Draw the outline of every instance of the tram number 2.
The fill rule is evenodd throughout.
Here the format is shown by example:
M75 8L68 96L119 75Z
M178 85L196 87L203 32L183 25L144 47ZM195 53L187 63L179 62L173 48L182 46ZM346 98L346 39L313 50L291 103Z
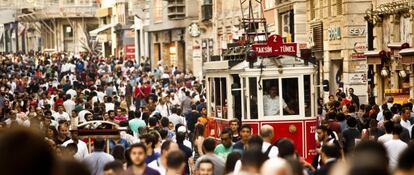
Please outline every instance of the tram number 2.
M311 126L310 129L310 133L315 133L316 127L317 126Z

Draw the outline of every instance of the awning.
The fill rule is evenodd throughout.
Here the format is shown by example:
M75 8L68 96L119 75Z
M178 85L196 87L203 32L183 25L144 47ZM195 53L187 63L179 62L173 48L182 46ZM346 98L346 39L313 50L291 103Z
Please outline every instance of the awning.
M402 49L399 53L401 56L401 63L404 64L414 64L414 48L405 48L407 49Z
M374 65L381 64L381 60L382 60L380 55L383 50L382 51L378 50L374 50L376 51L368 51L363 54L367 57L367 64Z
M106 24L108 25L104 25L100 27L89 32L91 34L89 35L96 36L99 34L99 33L104 31L117 25L118 24Z

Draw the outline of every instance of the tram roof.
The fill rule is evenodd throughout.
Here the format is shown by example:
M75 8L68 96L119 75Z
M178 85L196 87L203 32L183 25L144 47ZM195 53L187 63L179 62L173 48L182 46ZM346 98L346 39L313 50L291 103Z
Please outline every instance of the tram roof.
M250 69L258 69L263 65L263 68L288 68L301 67L303 68L308 67L306 68L314 67L315 65L309 62L306 65L304 60L300 58L295 56L283 55L284 56L272 57L259 58L253 65L253 68L249 68L249 62L245 61L239 63L233 66L229 67L228 65L228 61L220 61L206 62L204 65L204 70L208 72L211 70L211 71L218 70L225 70L234 71Z
M253 64L253 68L260 68L262 64L265 68L278 68L297 67L314 67L314 64L310 63L309 62L307 66L304 61L304 60L298 57L285 55L286 56L271 57L267 57L260 59ZM249 63L246 61L244 61L238 64L229 69L232 70L240 70L244 69L249 68Z

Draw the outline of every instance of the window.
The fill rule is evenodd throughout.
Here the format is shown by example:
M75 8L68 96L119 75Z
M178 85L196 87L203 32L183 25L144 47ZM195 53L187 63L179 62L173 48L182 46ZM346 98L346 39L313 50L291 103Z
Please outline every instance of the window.
M281 84L279 79L273 79L263 80L263 113L265 117L271 116L290 115L299 115L299 91L298 78L285 78L281 79ZM278 95L281 93L283 95Z
M155 21L153 22L162 22L163 12L163 1L161 0L154 0L153 3L154 1L153 5L154 5L153 11L154 9L154 19Z
M337 15L342 15L342 0L338 0L336 1L337 11Z
M211 98L212 109L212 113L215 117L220 118L227 119L228 117L228 112L227 114L228 109L227 102L227 89L226 78L212 78L210 79L211 87L211 94L210 98Z
M280 26L281 24L281 31L284 42L288 43L293 42L294 42L294 19L293 10L290 10L290 11L283 13L280 14L281 21Z
M212 0L204 0L202 7L202 21L206 21L211 19L212 17Z
M275 3L275 1L273 0L265 0L265 9L269 9L274 7Z
M250 119L258 119L258 110L257 93L257 78L255 77L250 77L249 80L249 89L248 87L249 93L249 97L248 97L250 105Z
M310 18L311 20L315 19L315 6L316 8L315 1L317 0L310 0L310 4L309 8L310 6L309 12L310 10Z
M69 38L73 37L73 32L72 27L68 25L64 25L63 28L64 32L64 36L65 38Z
M169 19L175 20L176 19L183 19L185 16L185 5L184 0L168 0L168 15Z
M305 99L304 97L305 107L305 117L311 117L312 113L311 93L311 80L310 75L304 75L304 93Z

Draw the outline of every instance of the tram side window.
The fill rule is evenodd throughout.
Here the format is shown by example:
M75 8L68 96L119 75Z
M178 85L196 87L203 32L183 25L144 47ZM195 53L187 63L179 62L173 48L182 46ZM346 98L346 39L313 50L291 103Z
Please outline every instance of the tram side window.
M215 101L214 105L216 110L215 111L215 116L219 118L223 118L225 119L228 117L227 114L228 109L227 104L227 91L226 78L214 78L214 97Z
M277 116L281 114L281 110L284 110L283 115L298 115L299 113L298 85L298 78L287 78L282 80L282 98L280 103L279 86L279 80L275 79L263 80L263 106L264 116Z
M304 93L305 99L304 97L305 103L305 117L311 117L311 107L312 109L311 102L311 82L310 75L304 75Z
M256 77L253 77L249 78L249 90L250 98L249 96L250 104L250 119L258 119L258 111L257 94L257 79Z
M282 80L282 92L283 98L287 106L287 107L284 108L284 115L299 115L299 91L298 78L285 78L283 79Z
M271 79L267 80L263 80L263 106L264 116L273 116L280 115L280 107L279 102L280 104L279 95L279 83L278 79ZM286 105L283 101L283 106L287 106Z

